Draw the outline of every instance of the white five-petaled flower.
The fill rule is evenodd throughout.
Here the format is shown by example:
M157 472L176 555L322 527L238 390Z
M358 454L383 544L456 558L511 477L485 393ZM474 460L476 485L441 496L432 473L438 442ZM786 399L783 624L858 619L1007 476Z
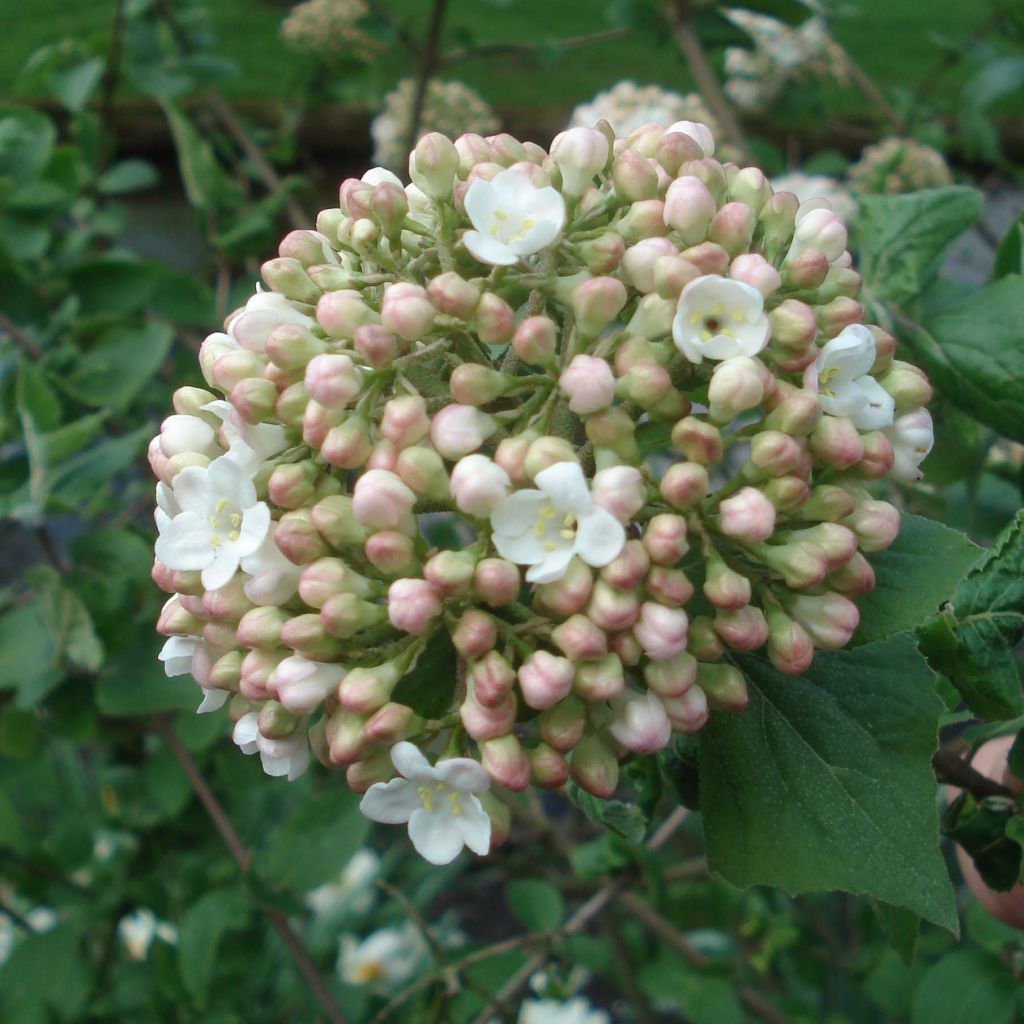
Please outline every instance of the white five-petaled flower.
M264 351L268 336L275 327L284 324L292 324L312 329L318 327L315 319L295 308L294 304L282 294L265 291L257 283L257 292L250 297L245 306L230 319L226 326L226 333L244 349L260 353Z
M401 777L372 785L361 800L360 809L364 815L374 821L386 824L407 824L410 838L417 852L427 861L436 865L449 864L461 851L464 845L479 855L487 854L490 846L491 822L477 795L489 789L490 779L481 764L469 758L445 758L432 767L416 745L401 741L392 748L391 758Z
M254 553L261 545L270 527L270 511L266 504L258 501L253 481L240 464L229 454L216 459L206 467L188 466L176 475L171 488L174 504L180 511L172 516L161 508L157 509L156 517L159 534L155 547L157 559L173 570L201 570L202 585L208 590L215 590L227 584L238 570L241 559Z
M213 413L222 421L223 434L232 456L250 475L254 475L267 459L278 454L288 446L288 438L285 428L276 424L250 424L245 421L229 401L217 400L202 406L203 410Z
M893 422L894 400L869 372L876 359L876 346L874 334L862 324L851 324L822 348L816 359L809 384L816 386L824 412L831 415L849 417L860 431L872 431L891 426Z
M293 781L304 773L310 762L310 754L305 724L301 723L291 736L280 739L270 739L259 733L259 712L248 712L236 722L232 735L233 740L244 754L249 755L259 752L263 769L267 775L275 777L287 777L288 781Z
M524 170L514 167L499 172L490 181L478 177L472 182L465 196L465 209L474 228L464 233L463 240L470 253L483 263L500 266L510 266L552 244L562 231L566 215L565 201L560 193L551 186L537 187Z
M764 310L764 296L750 285L717 275L705 275L689 283L681 292L672 327L673 338L677 347L692 363L699 364L705 358L716 361L738 356L753 357L763 350L769 340L770 324Z
M183 636L171 636L165 642L158 656L159 660L163 662L166 676L173 677L191 673L194 678L208 679L207 673L201 669L200 662L203 666L211 664L216 657L214 650L208 643L199 637ZM227 691L200 685L203 697L197 710L198 714L213 712L223 706L229 695Z
M525 489L514 492L499 505L491 515L492 539L500 555L513 562L530 566L525 579L530 582L547 583L563 577L574 555L592 567L600 568L614 560L622 550L626 539L624 527L612 514L595 504L580 466L574 462L558 462L538 473L534 479L539 489Z
M274 538L278 525L272 524L259 547L252 553L241 558L241 569L253 577L244 584L244 591L247 597L257 605L282 605L291 599L297 591L303 567L294 564L282 553Z
M425 939L415 924L408 922L402 926L381 929L361 940L349 934L341 937L337 970L343 981L352 985L369 985L382 988L403 985L417 974L430 951Z
M530 1000L522 1004L518 1019L518 1024L611 1024L611 1019L605 1011L595 1009L582 997L576 997L565 1002L560 1002L553 1000Z
M885 431L893 446L894 460L891 475L898 480L909 483L919 481L923 474L919 467L930 452L934 443L934 431L932 418L927 409L922 407L898 417L890 428Z

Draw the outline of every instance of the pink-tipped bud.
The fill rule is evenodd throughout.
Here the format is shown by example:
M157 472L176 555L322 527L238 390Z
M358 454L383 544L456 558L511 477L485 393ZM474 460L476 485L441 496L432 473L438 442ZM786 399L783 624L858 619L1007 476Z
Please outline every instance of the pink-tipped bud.
M384 294L381 307L381 322L383 327L406 341L415 341L421 339L432 325L437 312L423 287L407 282L400 282L388 286Z
M644 547L652 562L661 565L672 565L678 562L689 549L686 522L681 516L663 513L655 516L648 522L643 537Z
M519 486L529 486L531 479L526 471L525 464L530 447L537 438L536 432L529 430L515 436L503 439L497 446L494 457L495 463L506 471L511 481Z
M465 699L459 709L460 720L471 737L479 742L509 735L514 727L516 714L516 700L514 694L509 693L498 707L487 707L482 705L471 692Z
M826 279L829 268L828 256L819 249L810 248L787 260L783 267L783 279L788 286L796 290L812 290L818 288Z
M616 758L603 741L593 734L582 738L573 751L570 761L570 772L573 779L582 789L594 796L605 799L613 794L618 784L619 768Z
M327 599L320 610L320 620L324 628L331 636L341 639L349 639L364 629L382 623L387 617L387 611L381 605L368 602L351 593L339 593Z
M720 556L713 554L707 560L706 576L703 591L709 602L719 609L737 609L745 607L749 603L751 596L751 584L749 579L728 566Z
M345 339L353 339L357 329L364 324L378 324L381 318L364 301L360 293L354 290L344 289L325 293L317 303L316 316L318 323L330 337Z
M856 605L849 599L837 593L828 592L821 595L799 595L792 599L788 606L791 615L809 633L817 647L828 650L840 649L848 643L859 623L859 612Z
M828 467L839 470L849 469L863 458L864 448L862 437L851 420L845 417L822 416L809 438L810 451Z
M431 280L427 288L428 294L436 309L442 313L463 320L470 320L480 300L481 292L479 285L465 280L453 271L448 271Z
M614 228L622 237L626 243L634 243L644 238L667 235L668 229L665 219L665 203L659 199L654 198L636 201L630 206L625 216L614 222Z
M282 627L288 619L287 614L277 607L270 606L255 608L246 613L239 622L236 632L237 643L241 646L268 650L279 646Z
M674 427L671 434L672 444L691 461L708 465L721 460L723 449L721 435L715 426L692 416L687 416L679 421Z
M792 299L786 299L768 314L771 327L771 337L773 346L778 346L795 351L805 351L814 341L818 330L817 321L813 309L805 303Z
M729 276L733 279L749 285L766 296L771 295L781 287L782 281L781 276L778 271L759 254L749 253L743 253L735 257L730 267Z
M520 791L526 788L530 780L530 761L514 735L504 735L497 738L485 741L481 744L480 751L481 763L494 782L512 791Z
M379 324L364 324L354 330L354 340L353 344L356 352L374 369L379 369L389 364L397 355L399 350L397 340L392 334Z
M320 444L320 452L325 461L334 466L344 469L356 469L366 464L374 450L369 431L369 423L361 417L353 415L339 425L331 427L324 436ZM313 439L304 430L305 439L309 442ZM310 403L309 409L313 409L315 403Z
M687 603L694 593L693 585L682 569L654 566L645 578L645 589L648 596L659 603L672 607L678 607Z
M656 198L658 189L658 174L649 159L634 149L627 147L620 150L616 156L612 168L612 176L616 195L628 203Z
M356 572L339 558L325 557L309 564L303 569L298 586L299 595L308 607L320 609L328 598L339 592L348 592L364 598L375 596L379 593L379 585Z
M460 159L456 146L447 136L437 132L430 132L419 139L410 157L409 164L410 178L425 194L436 200L445 200L450 198Z
M627 590L638 586L646 575L650 567L650 558L642 542L636 539L628 539L618 557L601 570L601 579L611 586Z
M551 364L555 356L558 338L558 329L553 320L544 316L532 316L524 319L515 330L512 342L513 350L526 363L544 366Z
M469 680L476 700L485 707L497 707L504 702L511 691L516 679L515 671L506 659L496 651L491 650L483 658L475 663L469 673Z
M544 741L559 751L564 753L573 749L582 736L587 724L585 703L577 697L570 695L551 708L543 711L538 718L538 730Z
M296 565L305 565L328 554L328 549L312 520L311 509L303 508L286 513L281 517L274 533L274 541L285 557Z
M575 287L572 293L572 303L576 318L577 327L584 337L595 337L610 323L614 320L625 306L627 299L626 287L615 278L606 276L590 278Z
M363 375L347 355L323 353L314 357L306 367L304 385L308 394L321 405L329 409L344 408L362 389Z
M588 605L587 616L599 627L610 632L616 632L627 629L635 623L639 613L639 601L633 591L621 590L599 580L595 586Z
M296 714L309 714L319 706L323 700L336 691L339 684L345 677L346 671L341 665L313 662L299 656L291 656L282 660L268 679L268 689L277 695L277 700L288 710Z
M646 488L639 470L630 466L614 466L599 470L595 475L590 489L594 503L610 513L623 524L627 523L638 513L645 503L646 497Z
M573 664L565 658L554 655L546 651L538 650L531 655L518 671L519 686L524 700L529 707L539 710L544 710L553 707L567 696L572 690L575 671Z
M649 688L663 698L683 696L693 685L697 676L698 664L696 658L691 653L683 652L675 657L661 662L648 662L644 668L644 678Z
M577 355L559 377L559 386L568 399L570 410L580 415L586 415L607 407L612 403L614 397L615 383L611 368L605 360L585 355Z
M390 399L385 405L380 428L383 436L398 448L404 448L418 443L427 435L430 425L424 400L419 396L405 395Z
M340 548L350 544L359 544L365 540L367 531L354 517L352 498L346 495L331 495L321 500L309 510L311 521L324 540L333 547Z
M487 604L492 607L502 607L512 603L518 598L521 582L519 570L515 564L501 558L486 558L478 562L473 576L473 590Z
M848 233L846 227L830 209L823 208L807 210L803 207L797 214L795 231L787 262L809 250L818 250L830 261L838 259L847 248Z
M367 739L364 732L365 716L353 714L339 707L330 715L325 724L324 735L328 750L328 758L333 765L348 765L360 760L367 745Z
M842 566L828 574L825 582L830 589L850 598L855 598L868 593L875 588L876 579L873 567L861 553L857 552Z
M898 534L900 526L899 510L887 502L869 499L860 502L850 516L843 520L843 524L851 529L856 535L858 545L862 551L870 553L884 550L892 544Z
M879 378L879 383L893 397L895 404L895 413L897 417L928 404L933 396L933 388L926 374L917 367L907 363L895 360L886 374Z
M889 438L881 431L875 431L861 435L865 453L861 460L853 467L853 471L860 477L873 480L877 480L887 475L893 468L895 457L893 445Z
M472 580L477 558L472 552L444 550L432 556L426 563L423 570L424 576L442 597L460 597L468 594Z
M585 615L575 614L555 628L551 635L552 640L570 661L576 662L603 657L607 652L607 635Z
M851 529L838 523L826 522L813 527L794 531L788 536L792 539L809 542L819 547L825 552L830 572L841 567L855 554L858 544L858 538Z
M506 499L511 483L509 476L501 466L482 454L473 454L460 459L452 470L450 482L451 495L460 511L476 517L487 517Z
M435 415L431 424L430 435L433 445L444 458L454 461L477 450L496 430L497 424L493 418L472 406L460 404L451 404L442 409Z
M403 449L399 454L395 463L394 471L409 488L417 495L436 502L446 502L450 496L448 475L444 462L440 455L431 448L415 446Z
M410 707L389 701L372 714L365 726L365 734L370 739L390 745L414 735L423 728L424 722Z
M746 681L741 672L734 666L727 663L719 664L700 664L698 668L698 677L696 689L703 691L712 709L729 712L739 712L745 710L749 702L749 695Z
M424 579L402 578L393 582L388 591L387 617L392 626L404 632L417 636L425 634L433 622L442 612L442 604L439 594L430 582Z
M484 292L475 310L473 323L478 337L483 344L495 345L507 342L512 338L516 328L514 311L501 297L492 292Z
M620 235L611 230L595 238L577 244L576 248L577 254L589 271L595 274L608 274L614 272L619 266L625 252L625 242Z
M779 574L788 587L795 589L803 589L814 586L823 580L828 571L828 557L820 547L807 541L794 541L780 546L759 545L756 549L757 556L770 568Z
M546 743L542 742L528 752L530 767L530 782L539 788L555 790L561 788L569 778L569 769L566 761L562 754Z
M408 526L416 499L415 493L395 474L384 470L369 470L357 480L353 493L353 511L357 520L364 525L379 530L401 529Z
M636 423L622 407L611 407L586 417L585 429L588 440L596 447L608 448L624 462L639 461L640 454L634 435Z
M535 606L541 611L565 618L583 610L586 606L593 588L593 570L578 558L572 558L563 576L553 582L536 585L534 589Z
M654 661L664 661L675 657L686 650L689 620L687 614L681 609L671 608L652 602L645 602L641 607L639 619L633 628L634 634L649 658Z
M157 622L157 632L164 636L197 634L201 627L201 623L198 618L183 607L181 599L178 595L174 595L165 602Z
M524 468L528 478L533 479L545 469L560 462L569 462L576 461L576 450L570 442L563 438L550 435L546 435L535 440L531 443L524 461Z
M705 183L695 176L678 177L669 187L664 200L664 223L675 231L685 245L692 246L702 242L707 238L710 225L717 211L715 200Z
M669 239L661 237L643 239L627 249L623 257L623 268L630 283L643 294L647 294L655 290L654 272L657 261L664 257L673 257L677 255L677 248Z
M710 711L706 694L699 686L691 686L686 692L678 696L662 697L662 702L674 731L685 734L695 733L701 730L707 722Z
M710 480L706 467L696 462L675 463L669 467L661 481L660 490L663 497L676 508L683 509L693 507L706 498L710 492Z
M748 605L742 608L718 611L713 620L713 629L731 649L742 651L752 651L762 646L768 640L769 630L765 617L760 608Z
M392 576L416 571L417 565L414 543L410 536L396 531L381 531L374 534L367 539L364 546L364 552L369 562L382 574Z
M450 379L450 389L457 403L474 406L482 406L487 404L506 393L513 383L512 379L505 374L476 363L463 363L454 370Z
M769 631L767 650L769 660L778 671L788 675L802 675L813 663L814 645L810 636L804 628L781 610L773 606L767 606L767 617Z
M722 425L729 423L738 415L760 404L764 396L764 389L758 360L743 356L734 356L717 364L708 386L709 416L714 423Z
M720 506L719 527L724 534L750 543L759 543L771 536L775 527L775 508L762 492L752 487L744 487L734 495L724 500Z
M615 392L617 397L634 402L649 411L659 406L672 391L671 376L665 368L653 362L636 362L629 366L616 383ZM617 359L617 368L622 362Z
M609 144L605 136L597 129L585 127L573 127L556 136L551 146L551 155L560 172L562 180L562 191L567 197L579 198L592 186L594 177L603 171L609 157Z
M345 775L346 784L354 793L361 794L367 792L372 785L379 783L385 783L396 775L388 750L376 750L359 760L347 765ZM317 757L326 767L330 767L329 751L326 744L325 729L320 730L323 748L322 752L318 751L314 732L315 726L310 729L310 743Z
M609 728L611 734L625 749L638 754L652 754L665 748L671 740L672 728L664 707L657 695L653 693L630 693L612 701L613 721Z
M295 509L306 503L313 495L319 469L309 461L297 463L286 463L275 466L269 477L267 485L269 498L275 504L286 509Z
M766 430L758 433L752 439L747 463L742 468L743 476L748 480L759 481L792 473L801 466L805 450L799 442L790 436L779 431Z
M600 658L577 664L573 687L575 693L584 700L591 702L601 702L612 699L623 692L625 684L622 662L615 653L609 653Z
M719 245L732 257L737 256L749 248L756 222L754 214L746 204L739 202L729 202L717 210L708 230L708 236L711 241Z
M653 269L653 281L655 292L659 297L667 300L676 301L684 288L702 274L701 269L689 260L681 256L665 256L657 260Z
M678 130L668 130L657 142L655 156L659 164L671 178L676 177L681 166L686 163L701 159L704 151L700 143L688 134Z
M463 658L470 659L481 658L494 648L497 641L497 627L493 618L486 613L475 609L468 609L461 617L452 635L452 640L456 649Z

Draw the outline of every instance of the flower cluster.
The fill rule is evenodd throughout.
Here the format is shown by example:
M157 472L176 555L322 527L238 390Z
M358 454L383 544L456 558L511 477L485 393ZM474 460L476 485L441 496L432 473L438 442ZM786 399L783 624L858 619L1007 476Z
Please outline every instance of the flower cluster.
M847 63L844 52L831 37L825 19L816 13L796 27L770 16L739 8L723 9L723 15L749 36L754 44L753 49L729 46L725 49L724 62L727 78L724 90L737 106L746 110L759 110L769 105L787 83L809 77L829 77L845 82Z
M568 127L592 127L602 119L609 122L618 137L626 138L644 125L652 122L666 125L685 120L706 124L713 134L717 134L717 126L699 93L680 94L655 85L640 86L631 80L622 80L607 90L600 92L589 101L576 106L571 113Z
M149 452L158 483L155 581L171 595L159 620L168 674L191 673L203 690L202 712L227 702L237 744L270 774L296 778L311 757L342 769L373 820L406 825L417 849L434 864L452 860L464 845L481 854L504 838L508 818L489 788L561 787L570 779L598 798L616 790L620 762L703 728L710 714L743 711L748 689L734 652L762 651L781 673L802 674L818 650L842 648L859 624L856 600L874 586L869 555L890 545L900 525L897 510L870 490L887 476L911 482L932 442L925 374L894 358L895 339L865 319L844 225L825 202L774 191L759 169L720 162L705 124L643 125L624 139L587 126L566 130L548 150L504 135L423 136L409 160L410 185L380 167L341 184L339 206L320 212L315 231L292 231L262 269L264 286L203 343L198 361L208 388L183 387Z
M942 154L933 148L909 138L891 137L865 148L858 161L849 168L848 175L851 187L855 192L863 194L898 194L924 189L945 187L953 184L953 175Z
M360 21L367 16L369 10L365 0L305 0L292 8L281 25L282 38L296 51L309 54L329 63L353 59L369 62L380 49L380 44L359 25Z
M843 182L835 178L819 174L807 174L800 171L792 171L770 179L774 192L788 192L794 194L803 203L817 198L827 200L833 211L844 223L851 223L857 214L857 202L850 190Z
M494 111L480 95L462 82L432 78L427 85L420 120L420 129L423 134L435 132L453 136L461 131L486 135L498 131L499 123ZM370 130L374 148L373 159L384 168L399 170L404 162L416 87L415 79L409 78L399 82L395 88L385 96L383 109L372 121Z

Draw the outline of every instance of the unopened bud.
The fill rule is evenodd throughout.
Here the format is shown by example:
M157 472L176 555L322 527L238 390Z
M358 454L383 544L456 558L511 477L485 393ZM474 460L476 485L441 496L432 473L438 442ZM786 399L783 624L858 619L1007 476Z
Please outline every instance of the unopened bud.
M665 748L671 740L672 729L664 707L657 695L653 693L629 693L612 702L612 710L615 717L609 728L610 733L625 749L638 754L652 754Z
M453 271L448 271L431 280L427 287L427 292L436 309L441 313L463 320L469 320L473 315L482 295L479 285L466 280Z
M551 637L554 642L570 661L576 662L603 657L607 652L607 635L585 616L580 614L575 614L559 625L552 632Z
M664 222L677 233L684 244L690 246L703 242L707 238L710 225L717 211L715 200L705 183L695 176L678 177L669 187L664 202Z
M661 480L660 491L663 497L676 508L683 509L693 507L705 499L710 492L710 482L707 467L697 462L684 462L671 465Z
M646 602L641 606L639 619L633 628L634 634L649 658L654 661L664 661L675 657L686 650L689 620L684 610L671 608L652 602Z
M573 749L582 736L587 723L585 702L571 694L551 708L543 711L537 720L539 732L544 741L559 751L564 753Z
M709 418L716 424L723 425L731 422L738 415L760 404L764 396L764 388L761 375L760 365L757 360L743 356L735 356L719 362L714 371L708 386Z
M530 780L530 762L516 737L510 734L482 742L480 749L481 763L493 781L511 791L520 791L526 788Z
M742 674L735 666L725 663L718 664L700 664L698 668L697 688L703 691L711 708L731 712L744 711L749 701L747 684Z
M471 406L460 404L451 404L440 410L433 418L430 434L433 445L444 458L454 461L478 449L497 428L497 423L493 418Z
M438 592L427 579L402 578L393 582L389 588L388 595L387 618L396 629L416 636L423 635L430 628L432 621L442 613L442 604Z
M374 534L367 539L364 546L364 552L368 560L378 571L387 576L395 576L416 571L418 564L416 559L414 542L410 536L396 531L381 531Z
M560 789L569 778L569 771L567 763L561 753L546 743L542 742L528 752L530 767L530 782L534 785L544 789Z
M723 446L721 436L717 428L711 424L692 416L687 416L676 424L671 433L672 444L691 461L707 465L720 461L723 451Z
M898 509L887 502L869 499L861 501L855 508L851 515L843 520L843 525L850 528L856 535L858 545L862 551L872 553L884 550L892 544L898 534L900 526L900 515Z
M502 607L512 603L518 598L521 585L521 579L517 566L507 560L498 558L486 558L478 562L473 577L473 590L487 604L492 607Z
M618 785L619 767L616 758L601 739L593 735L583 737L573 750L570 760L570 774L579 787L594 796L604 799L610 797Z
M512 341L512 347L521 360L529 364L545 366L551 364L555 357L559 330L553 320L544 316L532 316L524 319L516 328Z
M686 522L681 516L665 513L653 516L646 526L643 537L644 548L653 562L660 565L675 565L689 549Z
M474 315L474 327L481 342L490 345L504 344L512 338L516 328L514 310L499 296L492 292L484 292L476 308Z
M809 633L817 647L828 650L838 650L847 645L859 623L859 611L853 602L837 593L829 592L821 595L797 595L789 602L788 609L793 618Z
M410 156L409 167L411 180L427 195L434 199L445 200L451 197L453 184L459 167L460 158L455 145L447 136L437 132L431 132L420 138Z

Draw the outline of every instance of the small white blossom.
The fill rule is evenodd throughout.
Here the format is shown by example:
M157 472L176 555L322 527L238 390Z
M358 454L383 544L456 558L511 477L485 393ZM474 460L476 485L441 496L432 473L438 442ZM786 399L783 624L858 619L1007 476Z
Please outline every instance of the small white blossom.
M243 571L252 576L245 584L243 589L247 597L256 604L266 606L286 604L296 593L303 568L294 564L283 554L274 539L276 525L272 524L261 544L253 553L242 558L240 564Z
M516 491L503 501L491 515L492 539L500 555L513 562L530 566L526 576L528 582L547 583L563 577L574 555L594 568L603 567L615 559L623 548L626 538L624 527L612 514L595 504L580 466L574 462L559 462L536 474L535 481L539 489L527 489Z
M160 534L156 542L156 558L173 570L202 570L202 584L208 590L216 590L228 583L238 569L242 558L255 552L262 543L270 526L270 511L265 503L257 501L256 489L249 475L229 454L212 461L207 467L188 466L176 475L171 488L173 499L180 511L172 517L158 508L157 523Z
M892 426L895 401L869 373L876 358L876 345L873 333L862 324L851 324L821 349L814 364L812 384L816 384L823 411L829 415L849 417L860 431L871 431Z
M287 777L288 781L294 781L304 773L310 763L310 754L305 724L300 724L293 734L282 739L269 739L260 733L258 725L259 712L249 712L241 717L235 725L232 736L233 740L244 754L249 755L259 752L263 769L266 774L273 777Z
M133 960L146 960L152 941L156 938L172 946L178 942L178 930L173 924L159 920L151 909L139 908L133 913L122 918L118 925L118 933Z
M522 1004L518 1019L518 1024L612 1024L611 1018L605 1011L594 1009L584 997L576 997L565 1002L550 1000L530 1000Z
M264 291L257 283L257 291L247 302L244 308L236 313L228 322L226 328L227 334L243 348L253 352L264 353L268 336L275 327L285 324L296 325L312 329L317 327L317 321L312 317L298 310L292 302L280 293Z
M490 181L478 177L471 184L465 196L465 208L474 229L465 232L462 240L472 255L484 263L506 267L551 245L562 232L566 215L565 201L557 190L549 186L537 187L524 170L513 167L500 172Z
M224 400L216 400L203 406L203 410L212 413L222 420L222 430L231 455L250 475L254 475L265 461L283 451L288 445L288 436L285 428L277 424L250 424L243 419L232 404Z
M316 917L331 917L346 911L356 914L366 913L373 904L376 892L373 882L380 870L380 858L372 849L362 848L354 853L336 880L320 886L307 893L305 900L307 906Z
M491 822L477 795L489 789L490 779L481 764L469 758L448 758L431 766L419 749L410 742L400 742L391 751L392 760L401 777L371 786L360 802L362 814L374 821L387 824L407 824L410 838L417 852L429 862L436 865L448 864L466 847L482 856L490 850Z
M198 675L198 661L212 662L212 647L199 637L172 636L167 639L158 656L159 660L163 662L166 675L172 677L188 674ZM196 712L201 714L218 710L227 700L229 695L226 691L201 686L203 698Z
M764 310L764 296L750 285L717 275L705 275L691 282L681 292L672 327L673 338L677 347L692 363L699 364L705 358L718 361L737 356L754 357L766 346L770 333L770 324Z
M371 985L381 989L399 987L415 976L428 956L429 948L419 929L410 922L400 927L383 928L360 940L349 934L341 938L337 970L343 981L352 985Z
M923 474L919 467L930 452L934 444L934 431L932 418L927 409L922 407L898 417L890 428L885 431L893 446L894 460L891 475L898 480L909 483L919 481Z

